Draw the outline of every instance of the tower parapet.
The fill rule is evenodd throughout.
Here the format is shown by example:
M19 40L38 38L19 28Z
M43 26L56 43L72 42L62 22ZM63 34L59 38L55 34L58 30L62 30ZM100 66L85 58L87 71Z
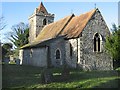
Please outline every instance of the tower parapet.
M38 8L35 9L33 14L29 17L29 27L30 25L29 34L29 41L30 43L34 41L44 26L53 22L54 22L54 14L48 13L48 12L44 6L42 2L41 2Z

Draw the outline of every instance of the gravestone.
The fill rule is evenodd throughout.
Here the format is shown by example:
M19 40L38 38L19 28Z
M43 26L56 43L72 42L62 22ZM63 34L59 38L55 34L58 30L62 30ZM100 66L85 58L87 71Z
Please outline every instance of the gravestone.
M15 59L16 64L19 65L20 65L20 59Z
M47 69L44 69L41 74L41 82L45 84L51 83L53 80L53 75L51 71Z
M5 64L9 64L10 59L9 58L5 58L4 61Z

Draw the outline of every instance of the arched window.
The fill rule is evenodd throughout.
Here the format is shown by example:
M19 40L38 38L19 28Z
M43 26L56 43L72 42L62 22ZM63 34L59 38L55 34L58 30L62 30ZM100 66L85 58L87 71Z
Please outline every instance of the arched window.
M43 25L46 25L47 23L46 19L43 20Z
M72 52L73 48L72 50L72 45L70 43L70 57L72 57Z
M94 36L94 51L96 52L100 52L101 50L101 38L99 34L97 32Z
M58 48L56 51L56 59L60 59L60 50Z
M33 49L30 49L30 57L32 57L33 51Z

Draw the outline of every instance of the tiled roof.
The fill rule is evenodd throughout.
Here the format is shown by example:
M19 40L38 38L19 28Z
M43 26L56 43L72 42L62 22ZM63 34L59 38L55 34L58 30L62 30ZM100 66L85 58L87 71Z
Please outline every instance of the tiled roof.
M81 16L76 16L72 18L72 19L69 23L61 34L62 35L67 34L67 38L74 38L79 36L82 31L85 27L88 22L91 18L94 13L95 13L96 9L92 10L84 14L79 15Z
M39 12L43 12L44 14L48 14L48 13L42 2L41 2L39 7L37 8Z
M60 37L49 39L50 40L40 41L42 42L37 41L32 43L27 44L21 47L21 48L25 48L38 47L42 47L46 46L51 43L51 42L60 38L64 38L64 36L58 36Z
M93 15L98 9L93 9L95 10L92 10L84 14L82 14L79 16L73 16L75 15L68 16L58 21L52 23L45 26L40 33L33 43L29 44L26 45L21 48L25 48L28 47L32 45L33 46L38 44L42 42L50 39L55 38L59 36L66 36L66 38L74 38L79 36L82 31L85 27L86 25L89 21Z
M61 19L58 21L52 23L45 26L37 37L34 42L27 44L21 47L22 48L24 48L36 45L46 40L47 40L57 37L59 33L63 30L64 30L65 27L74 15L71 15L66 17L62 19Z
M57 37L64 29L68 23L72 18L74 15L70 15L72 16L68 16L60 20L50 24L46 25L42 30L38 36L35 41L43 41Z

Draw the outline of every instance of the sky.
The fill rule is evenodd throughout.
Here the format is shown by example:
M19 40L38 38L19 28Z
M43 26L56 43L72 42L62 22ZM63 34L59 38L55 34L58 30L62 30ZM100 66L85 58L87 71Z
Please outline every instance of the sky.
M120 25L120 1L118 4L118 25Z
M47 2L43 1L43 3L49 13L55 14L55 21L56 21L69 15L71 15L71 13L73 13L78 16L79 15L83 13L87 12L95 8L95 3L96 3L96 8L98 8L103 16L103 17L107 24L109 28L112 28L112 24L115 23L117 26L118 22L118 2L85 2L81 1L83 2ZM39 7L40 1L38 2L4 2L0 3L0 9L2 9L2 14L4 17L5 21L7 25L4 30L0 31L1 41L5 43L5 42L9 42L8 37L3 34L5 34L12 31L11 27L14 25L19 24L17 23L23 22L27 24L28 24L28 18L34 11L36 7L37 9L38 5Z

